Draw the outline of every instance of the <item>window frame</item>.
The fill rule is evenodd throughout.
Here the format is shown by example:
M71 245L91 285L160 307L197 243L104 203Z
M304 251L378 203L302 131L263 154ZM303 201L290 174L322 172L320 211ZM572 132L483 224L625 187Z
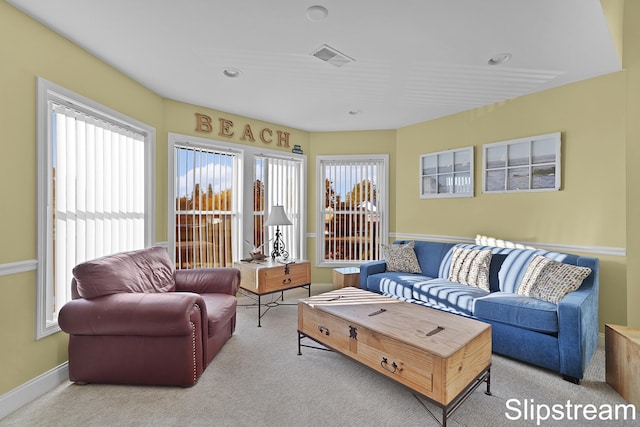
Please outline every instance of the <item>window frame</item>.
M354 261L329 261L324 258L325 246L324 222L325 185L323 168L325 162L341 162L350 161L357 162L374 160L382 162L383 176L379 177L376 190L378 195L382 195L381 206L381 210L378 214L380 218L380 241L377 243L381 245L388 241L389 203L389 155L385 154L356 154L352 155L320 155L316 157L316 267L350 267L357 266L367 261L358 260Z
M234 231L233 244L233 262L238 261L248 256L251 248L245 241L253 241L254 208L253 200L254 172L254 160L258 157L265 157L287 159L294 159L302 163L300 177L300 217L299 224L300 230L298 243L302 260L306 258L306 240L307 194L306 190L307 156L298 154L234 143L225 142L212 139L174 133L168 133L168 189L167 193L168 203L168 247L171 258L175 261L175 225L174 176L175 172L173 168L174 160L174 150L177 143L184 145L190 144L207 149L215 149L237 153L238 157L238 167L236 181L242 195L234 195L237 201L235 205L238 217L237 231ZM262 249L268 254L266 245ZM268 211L271 206L266 206Z
M474 197L474 146L467 147L447 150L431 153L421 155L419 159L420 175L420 199L449 198ZM465 185L470 191L456 192L456 183L451 187L451 191L441 192L439 190L440 176L452 175L454 183L456 176L463 174L468 175L469 183ZM469 168L466 170L456 170L456 155L466 155L469 159ZM451 171L440 171L440 159L448 155L452 156ZM437 191L432 193L426 191L425 179L431 176L436 177L436 183ZM429 159L435 159L436 165L436 171L432 173L426 173L425 162Z
M37 132L37 258L38 262L36 272L36 340L61 331L57 322L57 311L49 313L49 307L53 298L53 288L55 284L52 277L53 260L52 235L53 229L51 195L52 137L51 131L52 125L49 103L53 102L70 106L75 109L130 129L143 135L145 151L144 156L145 167L144 176L145 197L144 204L144 242L146 246L151 246L155 240L155 218L153 214L155 202L155 171L153 159L155 158L155 129L152 127L108 107L38 76L36 84Z
M482 185L483 193L488 194L496 194L522 192L538 192L559 191L561 188L561 132L546 134L498 142L483 145L482 178ZM536 175L532 169L542 167L553 167L553 186L549 187L536 188L532 188L533 178ZM537 142L546 141L553 142L553 161L538 162L534 162L533 145ZM516 169L524 169L529 168L527 175L529 178L528 188L518 188L510 189L509 171ZM528 144L528 159L526 163L514 164L509 164L509 152L517 146L524 147L524 144ZM489 184L489 180L487 176L489 172L499 172L504 170L504 186L494 189L488 188ZM495 149L499 150L504 148L504 165L488 167L490 159L489 151Z

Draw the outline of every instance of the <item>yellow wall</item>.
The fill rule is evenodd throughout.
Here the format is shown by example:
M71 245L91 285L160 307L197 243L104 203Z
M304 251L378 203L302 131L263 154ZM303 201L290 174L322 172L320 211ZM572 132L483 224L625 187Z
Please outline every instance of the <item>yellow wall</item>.
M479 234L511 241L580 246L624 248L626 243L625 212L625 156L625 123L626 75L625 71L605 76L404 128L397 130L397 162L409 167L396 169L396 231L402 233L472 238ZM562 168L562 191L528 193L482 194L482 144L553 132L562 132L561 164ZM475 146L475 198L419 199L418 158L420 154L465 146ZM626 323L626 260L622 257L595 255L601 258L601 322Z
M623 59L625 71L456 115L396 130L364 132L307 133L291 129L290 145L300 144L309 158L308 207L309 258L315 260L315 156L329 154L390 153L390 231L400 233L468 237L483 233L511 240L590 246L628 247L627 257L602 256L600 321L640 326L640 317L635 306L640 299L640 203L640 170L637 166L640 155L640 27L640 2L628 1L624 3ZM0 190L2 197L0 229L4 244L0 246L0 265L36 259L36 127L36 76L42 77L156 128L156 219L157 241L166 241L167 131L241 143L238 139L195 133L193 114L197 112L258 126L266 125L275 130L287 128L177 102L165 100L29 18L5 2L0 2L0 100L0 127L3 131ZM476 197L471 199L421 200L418 196L418 154L471 145L478 149L485 143L557 131L563 132L563 191L532 194L484 195L480 192L480 163L476 161ZM0 276L0 396L66 361L67 335L60 333L35 342L35 271ZM313 282L331 282L330 270L313 269Z
M2 144L0 192L3 199L1 210L0 233L3 243L0 247L0 264L34 260L36 255L36 77L40 76L148 124L160 128L162 121L162 98L136 83L68 41L46 29L4 2L0 2L0 100L0 128L2 132ZM0 395L16 387L64 362L67 356L67 336L60 333L35 342L35 271L0 277Z
M0 264L36 260L36 78L39 76L156 128L156 238L156 242L167 241L167 132L171 132L238 143L244 125L249 124L256 133L263 127L273 129L273 144L256 143L272 149L290 151L276 146L276 130L290 133L289 145L299 144L307 152L309 145L309 133L239 116L163 99L67 40L59 36L4 2L0 2L0 91L0 128L3 134L0 168L4 179L0 180L0 193L2 197L0 229L4 244L0 246ZM0 395L5 393L67 361L67 336L63 332L35 341L36 273L32 271L22 273L0 276L0 346ZM233 137L229 137L195 132L195 112L211 116L216 121L221 117L233 121L238 128Z
M626 281L628 290L626 302L627 312L627 326L640 327L640 311L637 307L640 303L640 169L640 161L640 24L640 2L631 0L625 2L624 11L624 43L623 66L626 70L627 82L627 89L626 158L626 187L627 213L626 223L627 229L627 242L628 272ZM620 306L624 306L623 301L616 301Z

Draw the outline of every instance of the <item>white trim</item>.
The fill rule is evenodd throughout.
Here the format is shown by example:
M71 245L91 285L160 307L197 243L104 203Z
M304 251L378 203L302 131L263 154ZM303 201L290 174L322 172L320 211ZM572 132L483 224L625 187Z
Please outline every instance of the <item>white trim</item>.
M620 247L588 246L581 245L559 244L549 243L516 241L515 243L551 251L575 253L579 253L614 256L626 257L626 247ZM474 238L450 236L414 234L400 233L389 233L390 238L405 240L420 240L435 241L455 243L468 243L473 244L476 242Z
M0 420L25 405L35 400L59 386L68 380L68 362L66 362L50 370L6 393L0 396Z
M35 260L30 260L8 263L0 264L0 276L9 275L26 272L32 271L36 270L38 265L38 261L34 259Z

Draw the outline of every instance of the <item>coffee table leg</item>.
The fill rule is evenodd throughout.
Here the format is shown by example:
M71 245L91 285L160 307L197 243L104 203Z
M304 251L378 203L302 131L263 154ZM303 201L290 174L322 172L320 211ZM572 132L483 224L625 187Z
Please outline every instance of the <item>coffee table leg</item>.
M261 297L262 296L258 295L258 311L257 309L258 315L258 327L261 327Z
M487 395L492 395L490 388L491 378L491 368L489 367L487 372L487 376L486 380L487 386L485 393Z

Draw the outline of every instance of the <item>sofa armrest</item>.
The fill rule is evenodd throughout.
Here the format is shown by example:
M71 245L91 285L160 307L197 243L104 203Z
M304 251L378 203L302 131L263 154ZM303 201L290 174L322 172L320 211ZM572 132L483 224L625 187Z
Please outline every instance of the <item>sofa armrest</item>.
M204 268L196 269L176 270L175 275L176 291L185 292L192 292L200 294L211 293L222 293L232 295L236 295L240 284L240 270L235 268L225 267L219 267L217 268Z
M58 318L58 322L62 330L72 335L105 335L128 336L177 336L192 335L191 321L196 322L198 317L202 319L202 313L206 314L206 307L201 296L193 293L179 292L168 292L166 293L118 293L92 299L78 299L67 302L61 309Z
M599 282L598 259L591 265L586 265L592 268L592 273L585 281L579 289L566 295L558 304L558 336L560 359L560 371L563 375L579 379L583 378L585 370L598 345L598 337L599 325L598 320Z
M386 271L386 261L382 260L362 264L360 267L360 288L367 290L367 280L368 276L375 274L382 273Z

